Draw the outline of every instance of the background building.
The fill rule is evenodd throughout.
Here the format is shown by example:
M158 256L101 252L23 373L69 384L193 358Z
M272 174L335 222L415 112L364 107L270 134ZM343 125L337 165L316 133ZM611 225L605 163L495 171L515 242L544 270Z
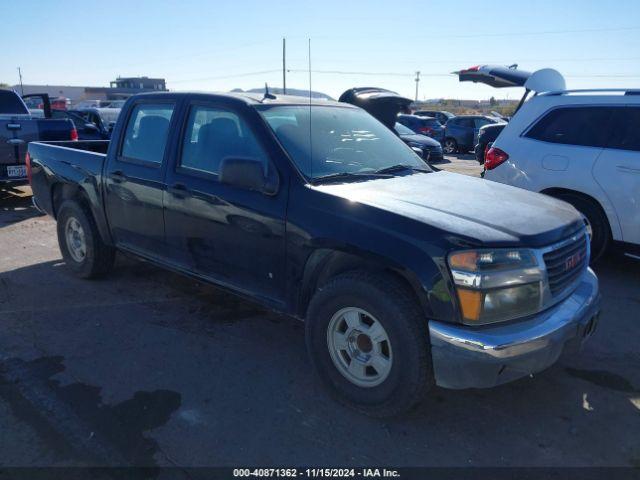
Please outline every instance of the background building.
M123 78L119 77L110 83L110 87L73 86L53 85L14 85L10 88L19 93L29 94L44 93L48 94L51 98L64 97L69 99L72 105L81 101L88 100L112 100L125 99L135 94L144 92L155 91L166 91L166 84L165 79L161 78L137 77L129 77Z

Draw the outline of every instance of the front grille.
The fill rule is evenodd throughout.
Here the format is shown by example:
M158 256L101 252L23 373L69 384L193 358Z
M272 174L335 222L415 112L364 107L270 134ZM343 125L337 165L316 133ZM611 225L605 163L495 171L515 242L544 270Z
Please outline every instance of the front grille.
M575 283L588 264L587 236L583 233L578 236L573 238L571 241L563 242L557 247L543 254L543 258L546 266L550 290L552 295L556 296L561 294Z

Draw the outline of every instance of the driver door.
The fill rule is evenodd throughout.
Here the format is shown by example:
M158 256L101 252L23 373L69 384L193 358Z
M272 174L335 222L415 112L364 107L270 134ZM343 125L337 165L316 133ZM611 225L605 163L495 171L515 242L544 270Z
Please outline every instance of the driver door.
M231 106L215 103L192 103L187 114L177 156L167 172L164 202L166 239L173 259L180 267L208 278L215 282L270 299L280 300L284 296L285 254L284 238L285 230L286 188L281 188L274 196L219 183L219 168L223 158L248 158L262 160L266 171L270 159L245 118Z

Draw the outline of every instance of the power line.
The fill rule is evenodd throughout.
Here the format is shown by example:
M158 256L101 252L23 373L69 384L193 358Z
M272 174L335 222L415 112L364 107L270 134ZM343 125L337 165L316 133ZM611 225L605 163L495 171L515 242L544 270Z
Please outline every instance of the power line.
M375 72L353 71L329 70L313 70L312 73L325 74L348 75L354 75L377 76L386 76L409 77L413 77L414 74L403 73L393 72ZM286 71L293 73L308 73L308 70L296 69L289 69Z
M204 77L198 78L184 79L167 82L173 84L176 83L182 83L213 80L226 79L245 77L259 75L275 73L282 71L279 69L273 69L271 70L267 70L250 72L246 72L237 74L218 76Z
M468 34L452 34L442 31L434 31L428 35L422 35L414 36L414 38L432 38L437 37L442 38L443 36L447 38L472 38L495 37L510 37L531 36L546 35L567 34L584 33L607 32L633 31L640 30L640 26L634 26L630 27L608 28L577 29L569 30L570 29L556 30L536 31L504 32Z

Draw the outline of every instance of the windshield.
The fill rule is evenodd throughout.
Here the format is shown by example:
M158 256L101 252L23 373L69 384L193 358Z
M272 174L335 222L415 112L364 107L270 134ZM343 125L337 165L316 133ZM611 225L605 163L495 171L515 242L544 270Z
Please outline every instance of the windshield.
M415 132L400 123L395 123L395 128L396 132L400 135L415 135Z
M369 114L360 109L329 106L297 106L259 106L258 109L301 172L311 180L337 174L352 174L373 172L393 166L400 165L428 171L427 165L391 131Z
M106 108L102 108L98 110L100 116L102 120L105 125L113 122L117 121L119 115L122 109L118 108L115 108L110 107Z

